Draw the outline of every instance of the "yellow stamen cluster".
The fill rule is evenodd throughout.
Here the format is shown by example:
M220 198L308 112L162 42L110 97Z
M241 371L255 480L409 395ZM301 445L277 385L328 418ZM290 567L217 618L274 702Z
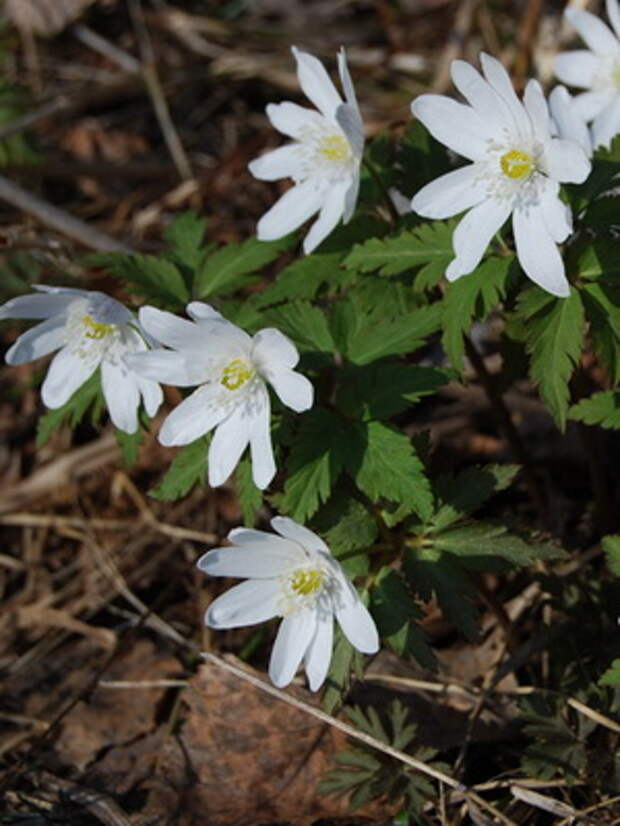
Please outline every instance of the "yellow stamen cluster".
M250 380L254 375L254 371L243 359L235 359L228 363L222 372L220 383L229 390L237 390Z
M85 332L86 337L91 339L100 340L111 334L114 330L114 325L95 321L90 315L84 315L81 320L87 329Z
M319 151L327 159L331 161L343 162L348 160L351 156L351 150L347 141L343 136L337 135L324 137L321 141Z
M500 159L500 165L503 173L508 177L514 179L521 179L529 176L534 171L534 162L532 157L528 154L519 150L512 150L502 155Z
M311 570L300 570L296 571L291 575L290 582L292 588L298 595L307 596L317 593L322 588L325 577L323 571L310 569Z

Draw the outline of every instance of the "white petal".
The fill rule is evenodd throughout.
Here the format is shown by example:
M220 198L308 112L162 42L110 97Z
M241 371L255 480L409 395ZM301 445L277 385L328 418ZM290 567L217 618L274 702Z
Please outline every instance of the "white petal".
M594 52L600 54L612 54L618 50L618 41L608 26L593 14L579 10L570 8L565 10L564 14L566 18L570 23L578 32L588 47Z
M510 109L504 100L486 80L482 78L478 71L466 61L460 60L454 60L451 65L451 75L455 86L467 101L481 116L487 123L492 124L497 131L505 127L512 128L514 124Z
M131 353L124 356L124 360L128 367L138 375L152 381L179 387L187 387L196 385L199 381L196 365L182 353L170 350L157 349L146 352Z
M222 315L210 305L204 302L196 301L192 301L186 307L186 312L194 321L205 320L213 321L218 320L225 321Z
M251 546L258 552L266 551L270 549L273 553L277 553L282 560L283 566L288 559L288 565L298 565L308 560L298 544L275 534L247 528L235 528L230 531L227 538L235 545L244 547Z
M523 105L519 100L514 90L509 74L501 63L496 58L481 52L480 59L484 74L487 80L505 102L510 110L514 126L520 135L525 138L531 136L531 126Z
M251 424L252 420L243 404L239 404L233 410L228 417L218 425L209 448L208 457L208 479L210 487L216 487L223 484L229 477L238 463L248 444Z
M149 417L153 418L156 414L163 401L163 393L162 389L158 383L138 376L138 385L142 398L145 409Z
M458 154L473 160L483 159L488 153L488 141L493 139L494 131L491 124L487 124L473 108L440 95L424 94L411 103L412 112L426 127L435 138Z
M338 66L341 83L347 103L356 108L359 113L359 108L354 88L348 68L345 49L342 46L338 53Z
M353 587L343 575L343 595L336 608L336 618L349 642L358 650L367 654L375 654L379 649L379 637L374 621Z
M557 181L571 183L583 183L591 172L591 164L583 148L577 143L571 140L565 140L557 138L553 138L548 145L546 155L546 163L548 176Z
M350 185L350 181L346 179L332 185L326 190L318 217L311 227L303 242L303 249L306 254L310 254L332 231L341 219L345 208L345 197Z
M203 330L193 322L179 317L169 312L160 310L154 307L147 306L141 308L139 312L140 323L149 335L162 344L177 349L189 349L202 351L207 344Z
M287 190L273 206L260 219L257 226L257 236L259 240L274 240L288 234L299 227L311 216L320 209L324 198L324 189L317 185L313 178L302 182Z
M272 181L287 177L296 179L302 176L304 168L304 159L301 153L299 144L288 144L270 151L255 159L248 164L249 170L254 177L260 180Z
M252 361L260 370L272 367L294 368L299 360L299 354L295 345L288 337L275 328L263 328L255 334L252 340Z
M291 558L278 553L277 548L271 548L267 545L261 545L258 550L255 546L243 548L226 547L213 549L201 557L197 562L197 566L206 573L212 576L219 576L241 578L264 579L278 577L291 569Z
M299 140L310 131L313 131L325 125L323 117L314 110L302 107L292 102L283 102L278 104L270 103L266 108L267 115L274 128L286 136Z
M135 433L138 427L137 412L140 402L140 395L137 377L131 373L121 364L113 364L104 360L101 366L101 374L102 388L108 410L113 424L119 429L127 433Z
M314 551L318 550L331 555L331 552L322 539L312 531L289 518L279 516L271 519L270 523L272 527L278 534L310 551Z
M348 223L354 214L359 193L360 181L359 166L355 171L355 172L345 195L344 211L342 218L344 224Z
M567 297L571 292L565 276L564 265L557 247L546 226L539 209L529 207L525 209L515 209L512 220L516 249L519 262L528 277L545 290L559 297Z
M602 146L608 148L612 140L620 131L620 93L613 101L604 108L594 120L592 126L592 142L595 148Z
M302 91L324 116L333 121L337 107L341 104L342 100L322 63L315 57L292 46L292 50L297 62L297 74Z
M15 342L6 353L6 362L11 365L23 364L46 355L63 346L66 320L63 315L56 315L38 324L34 327L20 335Z
M35 293L14 298L4 303L0 308L0 319L46 319L58 314L64 314L69 305L75 300L75 296L63 294L55 295Z
M539 203L544 222L551 236L556 243L564 241L572 231L572 215L569 208L559 197L559 184L546 178L543 186L541 185L539 191Z
M73 355L64 347L56 355L52 361L41 389L42 400L46 407L53 409L57 408L65 404L77 389L88 380L98 367L99 360L85 359Z
M614 30L616 37L620 38L620 6L617 0L606 0L606 8L607 16Z
M447 218L464 211L476 205L487 197L487 185L478 164L470 164L440 176L428 184L416 193L411 203L412 210L423 216L436 219Z
M278 602L281 596L281 587L278 581L269 579L267 580L251 580L236 585L213 601L206 612L205 621L208 626L218 629L236 628L261 623L278 615Z
M532 122L536 138L544 144L550 139L550 119L548 106L542 88L538 82L532 79L526 84L523 101L526 110Z
M589 88L593 85L594 79L599 70L600 64L600 59L590 51L584 50L575 50L562 53L556 56L554 63L554 71L558 79L570 86L581 88Z
M349 104L341 104L336 111L335 119L342 130L351 147L353 153L356 158L361 158L364 148L364 134L362 121L358 110Z
M252 465L252 473L254 484L261 490L267 487L275 475L276 469L271 438L270 400L266 388L262 387L261 392L262 398L251 423L250 436L250 445Z
M191 394L168 415L163 424L158 437L160 443L166 446L184 445L192 442L208 432L222 421L228 413L225 406L217 403L220 390L219 385L205 385L200 387Z
M587 122L591 121L599 115L616 97L616 92L611 88L605 88L600 90L585 92L577 95L574 99L573 105L577 114Z
M282 403L296 412L301 413L311 408L313 404L314 392L312 383L303 375L297 372L283 368L271 369L266 376Z
M291 682L312 640L316 629L317 617L314 611L306 609L291 615L284 617L277 634L269 663L269 675L273 683L279 687L284 687Z
M577 141L589 158L592 153L592 143L589 131L585 122L578 114L573 104L573 100L564 86L559 85L554 88L549 97L549 104L553 120L556 126L560 138Z
M453 234L453 246L457 257L451 262L446 271L446 277L451 281L472 271L477 266L493 236L498 232L510 214L512 205L509 200L499 201L489 199L470 210L458 224Z
M331 615L325 616L319 614L315 633L306 652L304 663L306 673L311 691L317 691L323 683L327 675L332 656L333 640L333 619Z

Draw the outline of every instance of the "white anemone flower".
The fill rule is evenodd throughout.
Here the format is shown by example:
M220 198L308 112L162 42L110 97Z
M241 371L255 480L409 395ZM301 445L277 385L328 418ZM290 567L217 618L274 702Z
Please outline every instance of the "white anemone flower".
M39 293L13 298L0 307L0 319L44 319L19 337L6 354L7 363L14 365L26 363L59 350L51 363L41 388L42 400L48 408L54 409L63 406L78 388L100 367L102 390L112 422L119 429L128 433L136 432L138 425L137 412L141 399L149 416L154 416L162 401L162 390L156 382L142 378L128 368L123 359L126 354L147 350L147 346L132 313L118 301L100 292L36 285Z
M318 211L319 216L304 239L304 251L309 254L328 236L341 219L347 223L353 215L359 191L360 166L364 145L363 125L355 93L347 66L344 48L338 53L338 66L346 103L340 96L321 62L313 56L293 47L299 82L304 93L319 111L312 110L291 102L268 105L266 111L273 126L293 141L256 159L249 164L250 171L257 179L271 181L290 176L295 183L258 222L257 233L259 240L273 240L286 235L296 229Z
M293 343L277 329L265 328L251 336L225 319L210 306L201 302L192 302L186 308L191 321L152 307L141 308L139 316L141 324L150 336L170 349L155 349L128 357L127 363L142 376L166 384L184 387L199 386L166 417L159 434L159 441L166 446L186 445L216 428L208 453L208 480L212 487L222 485L231 474L249 443L254 483L262 490L269 484L276 471L270 433L270 404L267 382L271 384L282 403L297 412L308 410L313 404L313 386L306 377L294 371L300 355Z
M588 158L591 158L593 153L592 138L590 131L586 122L575 105L575 101L564 86L559 85L554 88L550 94L548 100L554 134L563 139L572 140L578 143L583 149Z
M379 650L379 639L375 623L355 589L322 539L308 529L286 517L275 517L270 524L279 536L261 531L239 528L232 530L227 537L233 546L211 550L198 561L197 566L208 575L247 578L245 582L235 586L214 600L205 614L205 624L216 629L230 629L260 623L278 616L283 618L276 637L269 664L269 675L275 685L281 687L289 685L303 660L311 691L317 691L325 680L331 659L333 642L333 619L337 620L350 643L362 653L373 654Z
M581 117L588 122L592 122L593 147L608 146L613 137L620 132L620 6L617 0L606 0L607 17L613 27L613 31L596 16L588 12L572 8L564 10L565 18L578 32L588 48L561 53L555 60L555 73L560 80L570 86L587 90L576 97L575 106Z
M573 141L552 137L548 107L539 83L528 81L522 103L515 93L508 73L495 58L481 54L483 77L468 63L458 60L452 63L452 79L468 104L437 95L423 95L412 102L412 111L438 140L455 152L469 159L472 163L442 176L421 189L412 200L412 210L429 218L447 218L469 209L454 231L453 244L456 256L446 271L447 280L454 280L474 270L491 240L511 215L517 255L521 266L530 279L549 292L560 297L567 297L570 291L557 243L564 241L573 230L570 212L559 196L559 182L581 183L588 176L591 165L582 148Z

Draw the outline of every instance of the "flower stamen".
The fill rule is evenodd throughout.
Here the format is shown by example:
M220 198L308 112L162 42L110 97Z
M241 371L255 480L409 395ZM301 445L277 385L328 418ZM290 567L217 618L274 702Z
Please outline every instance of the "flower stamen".
M88 339L101 340L114 332L115 325L95 321L90 315L84 315L81 320L87 329L84 334Z
M315 594L322 589L325 578L325 574L323 571L314 569L302 569L294 572L290 578L290 584L293 591L302 596L309 596Z
M225 366L220 379L220 384L230 391L237 390L253 378L255 371L243 359L234 359Z
M508 177L514 179L522 179L530 176L533 171L535 166L533 158L528 154L519 150L510 150L502 155L500 159L500 166L503 173Z
M337 162L344 162L349 160L351 156L351 149L349 144L343 136L339 135L330 135L322 138L319 147L319 153L324 156L327 160Z

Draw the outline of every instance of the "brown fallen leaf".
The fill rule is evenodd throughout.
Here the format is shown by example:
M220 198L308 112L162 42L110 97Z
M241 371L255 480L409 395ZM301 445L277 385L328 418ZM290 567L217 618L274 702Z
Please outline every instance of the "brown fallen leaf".
M181 826L255 826L260 824L285 822L295 826L304 826L323 818L337 818L347 811L346 801L318 795L317 786L322 775L332 764L334 753L345 748L346 738L343 734L212 665L202 666L183 693L187 714L179 736L168 740L161 752L157 769L150 783L150 793L142 815L148 823ZM384 818L390 807L380 803L374 803L355 813L357 817ZM307 691L293 686L288 691L307 702L317 702Z
M79 17L84 9L95 1L93 0L5 0L5 13L15 26L21 29L34 34L46 36L56 34Z

